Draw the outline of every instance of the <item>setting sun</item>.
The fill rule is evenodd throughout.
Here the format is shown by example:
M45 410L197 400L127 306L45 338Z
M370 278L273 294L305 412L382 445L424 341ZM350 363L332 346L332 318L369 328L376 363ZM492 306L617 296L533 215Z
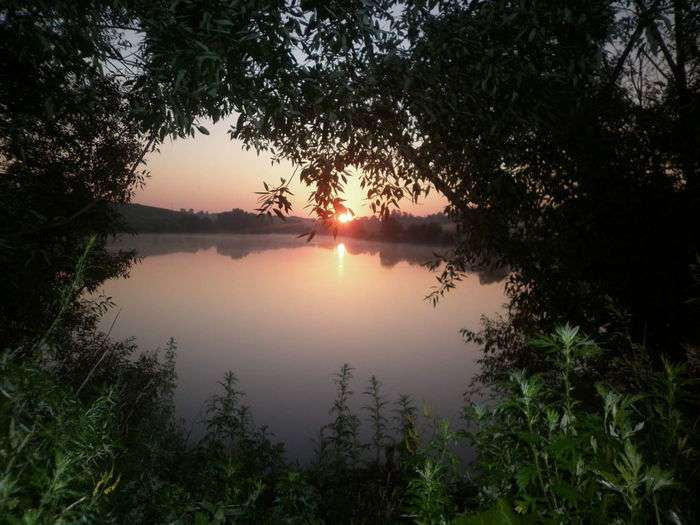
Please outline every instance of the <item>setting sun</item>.
M346 212L339 215L338 214L337 220L341 223L346 223L350 222L353 218L353 216L350 212Z

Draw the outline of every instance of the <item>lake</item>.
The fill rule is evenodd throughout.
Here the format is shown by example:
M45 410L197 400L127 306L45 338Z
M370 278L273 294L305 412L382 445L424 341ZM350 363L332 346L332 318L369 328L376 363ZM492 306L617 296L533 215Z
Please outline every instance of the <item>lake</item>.
M372 373L381 380L388 398L393 401L400 394L410 394L420 407L427 407L435 415L456 418L463 403L463 394L478 369L479 350L461 341L460 328L477 328L481 315L499 312L504 301L503 281L496 275L473 273L434 307L424 299L436 277L420 265L440 248L321 237L307 244L303 239L282 235L192 235L168 234L127 237L115 243L118 248L134 248L142 259L130 272L130 278L107 281L100 290L118 305L102 321L107 329L118 310L122 309L111 336L118 339L134 336L142 349L163 347L171 336L178 344L176 408L195 436L200 432L203 406L227 370L235 371L258 426L265 424L276 437L286 443L288 456L304 461L313 456L313 439L328 420L334 393L332 375L346 362L355 367L354 406L360 409L366 384Z

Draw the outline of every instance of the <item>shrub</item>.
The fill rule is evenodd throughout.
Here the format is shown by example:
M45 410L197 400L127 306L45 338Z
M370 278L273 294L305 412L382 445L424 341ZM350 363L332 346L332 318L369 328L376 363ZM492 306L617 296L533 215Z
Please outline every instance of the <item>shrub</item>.
M591 361L602 353L597 344L565 325L552 334L532 341L532 346L544 352L550 368L547 373L533 374L513 369L500 386L502 395L494 407L468 406L467 415L472 429L466 434L477 451L478 459L475 465L479 490L476 505L492 513L498 508L508 508L508 521L493 521L509 523L518 515L523 521L562 523L690 523L693 519L687 486L692 485L691 474L681 469L679 457L696 465L695 451L689 445L692 422L685 420L680 405L683 401L683 367L662 359L660 371L645 370L650 379L645 393L625 394L617 392L600 383L596 385L598 401L588 400L589 390L581 382Z

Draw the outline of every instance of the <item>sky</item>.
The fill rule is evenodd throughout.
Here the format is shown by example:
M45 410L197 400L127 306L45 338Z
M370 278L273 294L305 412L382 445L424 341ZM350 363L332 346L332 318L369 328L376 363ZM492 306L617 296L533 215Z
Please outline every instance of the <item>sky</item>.
M292 164L284 163L271 165L270 157L263 153L259 156L253 151L245 151L239 142L231 141L226 132L230 123L225 120L216 124L204 123L211 135L198 135L193 138L167 141L147 159L150 176L142 190L137 191L134 201L141 204L173 209L191 208L197 211L219 212L239 208L252 212L257 207L255 191L262 191L263 181L279 183L280 176L288 179L293 172ZM446 201L433 191L427 198L416 205L407 200L401 203L401 210L417 215L426 215L442 211ZM357 179L352 179L346 189L346 204L358 215L370 215L371 211ZM304 209L310 189L297 182L290 187L294 194L292 200L294 207L292 214L300 216L308 216L308 210Z

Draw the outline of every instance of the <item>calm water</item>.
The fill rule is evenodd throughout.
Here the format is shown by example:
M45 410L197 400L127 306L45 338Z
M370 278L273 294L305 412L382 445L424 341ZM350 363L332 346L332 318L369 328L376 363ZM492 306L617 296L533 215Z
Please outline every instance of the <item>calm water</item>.
M135 248L143 260L132 269L130 278L108 281L102 289L122 310L112 335L118 339L133 336L142 348L162 347L173 336L178 345L176 405L180 414L197 433L204 402L214 392L227 369L236 372L258 425L266 424L276 437L286 442L289 456L307 459L313 452L312 438L329 419L328 412L333 396L332 374L346 361L356 368L354 387L357 408L363 403L361 394L370 375L375 374L383 383L390 399L407 392L438 415L454 417L459 413L463 394L476 370L477 350L463 343L458 329L477 326L481 315L497 312L503 302L503 283L494 276L473 274L435 308L423 299L435 280L420 264L431 257L432 247L325 238L308 243L287 235L142 235L121 240L119 247ZM116 309L103 320L110 325Z

